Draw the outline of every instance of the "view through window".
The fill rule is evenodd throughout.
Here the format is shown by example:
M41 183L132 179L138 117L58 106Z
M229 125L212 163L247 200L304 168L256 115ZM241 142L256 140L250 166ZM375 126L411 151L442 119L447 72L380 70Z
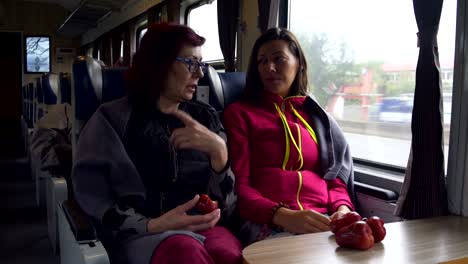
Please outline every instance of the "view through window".
M139 30L138 39L138 43L141 43L141 40L147 31L147 28L143 28L140 32Z
M202 47L203 60L207 62L222 61L223 57L219 42L218 28L217 9L217 2L216 0L209 4L205 4L191 10L188 15L188 26L195 30L197 33L206 39L205 43Z
M411 117L413 105L416 66L418 57L417 38L417 27L412 2L407 0L379 1L367 0L355 1L333 0L326 1L310 0L290 0L290 29L299 39L307 57L310 92L322 106L337 119L350 145L353 157L371 161L405 168L408 160L411 141ZM438 36L444 108L444 130L445 154L447 158L451 109L455 42L456 0L446 0L443 7Z
M48 37L31 36L25 38L26 57L26 72L31 73L35 73L50 72L50 38Z

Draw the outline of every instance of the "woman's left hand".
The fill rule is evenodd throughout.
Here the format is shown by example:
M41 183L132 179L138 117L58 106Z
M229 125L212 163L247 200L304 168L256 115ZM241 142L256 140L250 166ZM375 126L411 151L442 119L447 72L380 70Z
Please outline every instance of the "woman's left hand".
M176 110L172 114L183 122L185 126L174 130L170 138L170 142L178 149L196 149L209 155L211 160L211 165L214 170L218 172L222 170L226 166L227 160L227 147L225 141L220 136L213 132L184 112L180 110Z
M351 211L347 206L343 205L342 205L338 207L337 211L330 216L330 220L332 221L349 212L351 212Z

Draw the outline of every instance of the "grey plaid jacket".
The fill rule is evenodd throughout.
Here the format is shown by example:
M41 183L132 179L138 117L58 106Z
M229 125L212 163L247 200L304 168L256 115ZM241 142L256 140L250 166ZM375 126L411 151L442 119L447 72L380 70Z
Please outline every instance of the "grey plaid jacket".
M137 167L131 157L126 137L130 118L135 109L129 96L118 100L103 104L90 119L82 131L77 146L72 173L73 186L76 199L81 207L94 221L101 239L109 252L111 258L120 263L149 263L155 247L167 236L183 233L198 238L202 244L204 238L198 234L182 231L172 231L156 234L147 232L147 224L150 218L169 210L193 197L195 193L205 192L220 203L221 213L221 223L227 223L233 214L236 203L236 196L234 192L234 176L228 166L219 174L212 170L208 159L204 158L202 153L187 155L170 155L165 159L153 162L157 172L155 177L166 177L177 183L177 188L165 188L158 201L150 201L155 206L148 211L141 207L147 198L146 187ZM224 129L219 121L216 111L209 106L198 102L181 103L180 109L188 113L195 119L225 139ZM153 140L158 144L167 145L167 138L155 136ZM165 128L156 124L154 135L163 134ZM170 197L171 201L161 201ZM170 149L169 145L161 149ZM165 173L174 175L159 175Z

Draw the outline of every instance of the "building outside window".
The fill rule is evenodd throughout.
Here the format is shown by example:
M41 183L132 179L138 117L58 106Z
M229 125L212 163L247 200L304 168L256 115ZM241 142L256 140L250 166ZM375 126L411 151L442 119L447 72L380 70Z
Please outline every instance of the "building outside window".
M356 1L331 0L327 1L309 0L290 0L289 28L298 38L307 56L310 91L322 106L335 117L344 131L354 158L372 162L405 168L408 160L411 142L411 121L415 84L415 74L419 50L417 46L417 28L412 1L403 0L383 1L364 0ZM438 43L444 105L444 130L445 154L448 154L448 140L449 136L455 47L456 0L445 0L443 6L438 35Z

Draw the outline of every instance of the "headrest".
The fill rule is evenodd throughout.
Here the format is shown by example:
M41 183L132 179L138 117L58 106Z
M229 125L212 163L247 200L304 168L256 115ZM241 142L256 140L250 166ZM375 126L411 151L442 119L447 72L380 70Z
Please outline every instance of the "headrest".
M71 103L71 90L69 74L67 73L60 73L59 78L60 90L61 98L60 103Z
M101 66L95 59L88 57L80 56L75 59L72 67L73 77L72 93L74 94L75 100L73 106L75 114L75 118L79 120L88 120L100 104L102 93L102 79Z
M239 99L243 92L245 84L246 74L243 72L231 72L225 73L216 71L213 67L209 66L207 73L204 76L199 82L197 90L196 99L209 104L218 111L222 111L231 103Z
M31 102L34 96L34 84L32 83L28 83L27 87L28 91L28 97L30 101L31 99Z
M44 99L43 91L42 86L41 79L42 78L38 77L34 79L36 79L35 92L35 98L39 103L43 103Z
M86 59L87 69L90 80L94 89L94 91L99 101L101 101L102 97L102 87L103 83L102 76L102 64L98 61L90 57L85 57Z
M90 57L81 56L76 58L73 67L73 86L72 88L75 99L73 103L73 107L75 110L75 119L86 122L101 104L124 96L125 95L124 88L123 74L126 68L104 68L100 62Z
M118 68L113 68L103 69L102 72L103 87L102 92L102 98L101 103L111 101L122 97L125 95L124 84L124 73L127 69L123 67Z
M219 76L224 95L224 103L223 107L224 109L230 104L240 99L243 93L245 87L246 77L246 72L227 72L225 73L219 73Z
M42 88L44 96L44 103L48 105L56 104L56 103L60 101L59 98L60 98L59 83L58 75L57 74L49 73L51 74L46 74L42 75Z
M50 74L49 77L49 81L50 87L54 93L57 97L58 98L60 98L59 80L59 76L56 74Z
M224 101L223 96L223 91L219 77L218 73L212 66L208 66L208 70L204 75L204 77L199 80L196 95L196 100L209 104L213 107L218 111L223 110Z

